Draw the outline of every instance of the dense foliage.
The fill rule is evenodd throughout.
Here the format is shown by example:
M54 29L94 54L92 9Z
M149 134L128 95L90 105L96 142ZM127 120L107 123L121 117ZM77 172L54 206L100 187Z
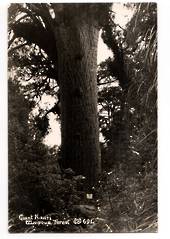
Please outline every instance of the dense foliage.
M23 38L17 38L10 47L12 36L12 29L9 24L10 35L9 42L9 69L18 73L17 77L22 84L9 79L9 231L14 232L155 232L157 228L157 11L155 3L144 3L140 4L132 4L125 6L134 10L134 15L124 29L114 22L114 13L110 13L110 21L102 28L102 39L113 53L113 58L108 58L98 66L97 78L99 91L99 97L98 101L100 132L103 139L101 143L102 163L103 172L94 190L94 198L90 201L86 196L87 192L82 189L85 183L84 175L75 175L71 168L65 171L59 166L60 158L60 150L43 145L43 138L48 132L48 120L43 109L39 108L39 112L36 116L32 114L32 110L45 93L54 96L58 100L57 93L59 89L56 80L56 71L53 66L53 54L44 43L44 48L49 54L42 50L35 44L24 43ZM85 224L61 226L27 226L18 219L18 213L28 215L38 213L42 215L50 215L55 218L95 218L95 223L90 225ZM15 13L22 10L20 5L13 5L10 9L12 13L8 23L13 23ZM30 12L27 12L28 16L22 20L26 25ZM19 44L24 46L17 48Z
M121 83L121 75L115 74L115 76L111 66L112 61L115 70L114 59L110 58L100 65L99 78L105 78L107 83L109 75L114 81L118 80L120 84L109 87L107 86L99 92L99 104L103 105L100 116L101 128L105 141L102 146L103 158L106 169L112 168L108 174L108 187L104 184L105 192L109 190L110 215L115 215L116 210L118 214L117 221L113 219L111 230L116 231L156 231L157 209L157 47L157 31L156 4L152 3L146 4L135 4L135 13L125 29L121 28L113 22L103 34L104 40L110 49L113 49L114 56L117 45L120 50L117 54L122 51L122 63L124 78L128 80L126 85ZM113 188L115 184L122 186L115 196ZM111 36L118 40L113 43ZM114 29L119 29L118 32Z
M32 227L24 226L24 224L19 221L18 215L23 214L28 216L31 214L37 214L44 215L48 213L56 212L55 215L61 219L71 213L73 204L77 204L83 200L81 184L83 179L82 175L73 177L75 176L70 169L62 173L57 160L60 157L58 156L55 148L49 148L43 144L41 134L37 134L37 129L35 128L30 116L30 112L34 105L24 98L21 85L14 81L9 80L8 90L9 88L9 220L9 228L10 232L19 232L25 228L24 230L28 231L32 229ZM54 229L57 230L61 230L60 226Z

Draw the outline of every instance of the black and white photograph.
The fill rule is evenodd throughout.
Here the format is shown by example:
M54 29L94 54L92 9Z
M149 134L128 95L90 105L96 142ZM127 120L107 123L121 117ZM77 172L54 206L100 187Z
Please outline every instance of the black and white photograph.
M158 233L158 206L157 117L157 3L153 2L112 2L56 3L44 2L42 3L9 3L8 10L7 30L8 34L8 130L8 233Z

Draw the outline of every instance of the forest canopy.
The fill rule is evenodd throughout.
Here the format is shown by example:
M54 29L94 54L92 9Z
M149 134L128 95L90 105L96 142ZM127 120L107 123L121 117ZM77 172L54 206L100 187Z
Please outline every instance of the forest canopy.
M116 4L104 3L69 3L26 3L22 4L14 3L8 7L8 66L9 78L8 82L9 148L9 232L156 232L157 228L157 5L153 3L140 3ZM17 217L21 214L28 215L37 213L41 215L50 215L61 220L68 218L95 219L95 223L75 225L74 223L63 227L61 225L43 226L27 225ZM54 124L61 126L61 146L54 147L44 144L45 137L49 134L52 127L49 123L53 116ZM112 54L97 65L97 57L99 33L103 42ZM116 21L116 14L121 14L119 9L125 9L132 13L124 27ZM42 103L44 98L50 100L44 106Z

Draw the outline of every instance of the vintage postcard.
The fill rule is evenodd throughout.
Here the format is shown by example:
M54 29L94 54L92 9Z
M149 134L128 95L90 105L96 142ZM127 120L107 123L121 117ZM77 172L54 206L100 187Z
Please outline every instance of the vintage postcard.
M157 218L157 4L153 2L123 3L95 3L56 3L45 2L41 3L11 3L8 7L8 217L9 221L8 226L9 233L136 233L157 232L158 227Z

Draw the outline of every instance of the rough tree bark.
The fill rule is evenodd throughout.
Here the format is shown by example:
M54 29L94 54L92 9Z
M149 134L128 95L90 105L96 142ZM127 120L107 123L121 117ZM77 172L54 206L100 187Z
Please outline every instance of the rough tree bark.
M27 8L19 5L15 6L21 11L26 12L32 20L31 22L17 22L11 25L16 37L22 37L30 43L34 43L44 50L52 61L58 75L57 82L59 82L61 97L61 124L62 146L62 161L65 168L71 167L76 173L86 176L89 187L95 184L97 178L101 171L101 166L99 140L99 130L97 114L97 83L96 79L97 63L97 49L98 35L101 25L107 24L110 3L104 4L93 3L89 4L76 3L72 4L55 3L50 5L50 8L54 10L55 16L52 17L49 12L49 5L45 4L26 4Z
M96 79L97 63L97 48L99 29L94 18L91 18L90 11L84 12L83 8L79 6L79 4L67 6L64 10L66 15L66 19L62 18L61 24L55 27L56 42L58 49L58 67L61 97L61 124L62 146L62 154L63 166L66 168L70 167L78 174L86 176L89 187L95 184L97 178L101 171L101 165L99 141L99 130L97 112L97 83Z

